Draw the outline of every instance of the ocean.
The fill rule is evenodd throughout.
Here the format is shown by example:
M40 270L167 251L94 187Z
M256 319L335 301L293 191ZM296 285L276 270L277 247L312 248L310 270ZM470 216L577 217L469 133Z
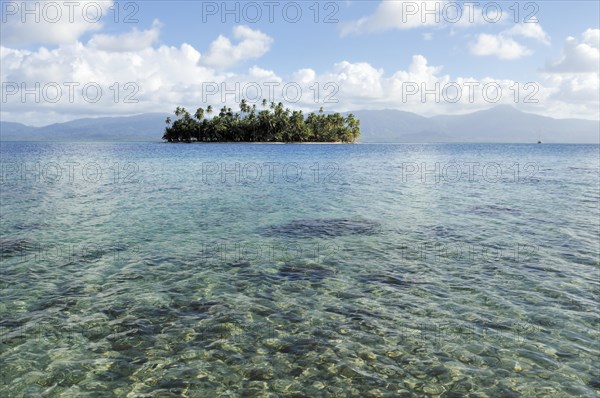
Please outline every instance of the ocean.
M411 144L302 145L2 142L0 193L1 268L0 343L1 396L119 397L324 396L353 397L415 396L468 397L594 397L600 387L599 346L600 230L599 145Z

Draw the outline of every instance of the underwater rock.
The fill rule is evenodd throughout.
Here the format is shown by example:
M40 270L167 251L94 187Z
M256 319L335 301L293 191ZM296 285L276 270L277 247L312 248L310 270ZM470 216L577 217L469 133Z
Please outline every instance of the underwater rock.
M442 398L464 398L462 397L466 396L461 393L453 391L445 391L439 396Z
M241 260L240 261L230 262L228 264L229 267L236 268L245 268L250 266L251 265L249 261Z
M32 222L34 223L19 223L14 225L13 227L15 230L24 231L32 231L40 229L48 225L43 223L38 223Z
M443 366L437 366L432 368L427 371L428 375L432 377L437 377L439 378L444 376L450 374L450 370L447 368Z
M77 284L67 283L59 288L57 292L57 294L62 296L77 297L84 297L88 294L85 293L85 285L83 284Z
M209 311L211 307L219 305L220 303L216 301L212 301L204 299L191 300L189 301L184 297L178 297L172 301L169 306L170 311L178 316L183 315L208 316Z
M33 245L31 242L25 239L6 239L0 241L0 258L6 258L15 256L31 249Z
M360 351L358 354L358 356L362 359L366 361L373 361L377 359L377 355L369 351Z
M297 377L301 375L303 373L304 369L299 367L296 367L290 371L290 375L293 377Z
M589 382L588 385L596 389L600 389L600 377L594 377L596 378L592 378Z
M363 275L359 277L359 280L364 283L379 283L393 286L397 286L404 287L410 285L410 281L403 279L400 277L396 276L386 273L380 274L373 274Z
M278 350L283 353L288 354L303 356L307 355L310 351L317 351L319 342L317 340L310 338L297 338L287 337L281 340L281 346Z
M461 236L455 229L448 227L440 225L438 225L434 226L428 227L429 233L430 233L437 238L443 239L448 238L460 238Z
M509 214L517 215L522 214L520 210L512 208L506 206L494 205L486 205L484 206L478 206L474 207L471 211L476 214L485 215L496 215L504 213Z
M202 313L206 313L210 312L211 308L215 306L220 306L218 305L222 304L216 301L200 300L195 300L188 303L185 307L186 309L193 312Z
M273 373L271 369L269 368L251 368L245 372L245 377L249 380L256 381L260 381L269 380L273 378Z
M349 235L371 235L380 231L381 224L372 220L354 219L339 218L337 219L319 219L291 221L291 222L268 227L264 234L268 236L279 236L295 238L324 237L333 237Z
M293 281L302 280L317 282L322 280L334 274L333 271L317 264L311 263L299 265L297 264L291 264L285 263L280 269L278 273L279 276Z
M344 365L339 366L337 369L338 374L344 378L349 379L362 379L363 375L352 367L344 364Z
M111 306L113 307L106 308L101 310L102 313L106 314L109 318L110 319L115 319L119 317L123 314L128 310L128 308L123 306Z

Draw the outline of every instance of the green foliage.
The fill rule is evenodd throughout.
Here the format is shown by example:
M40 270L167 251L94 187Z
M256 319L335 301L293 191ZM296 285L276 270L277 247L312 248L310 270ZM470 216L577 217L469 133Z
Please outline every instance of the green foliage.
M262 104L263 110L257 111L256 105L251 106L243 99L240 105L240 113L233 112L231 108L223 107L216 116L209 119L204 116L214 113L212 106L208 106L206 110L198 108L193 116L184 108L177 106L175 112L176 119L172 122L171 117L167 118L165 132L162 139L171 142L344 142L348 143L353 142L360 136L360 121L350 114L346 117L338 113L332 114L324 114L322 107L317 115L313 112L305 117L302 111L292 111L288 108L284 108L282 103L276 104L272 102L267 110L266 100Z

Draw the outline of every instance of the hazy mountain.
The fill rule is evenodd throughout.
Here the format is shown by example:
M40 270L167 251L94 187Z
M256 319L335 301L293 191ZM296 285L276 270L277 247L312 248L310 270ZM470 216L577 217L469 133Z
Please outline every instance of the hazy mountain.
M530 143L540 141L551 143L600 143L600 123L596 121L576 119L558 119L522 112L510 106L498 106L490 109L463 115L447 115L425 118L412 113L393 110L377 111L359 111L353 112L361 121L361 142L497 142Z
M34 127L28 126L20 123L0 121L0 139L4 139L4 132L8 132L9 136L15 135L24 136L28 136L32 134L37 129Z
M531 143L541 140L550 143L600 143L600 123L596 121L575 119L558 119L522 112L510 106L498 106L490 109L463 115L448 115L426 118L413 113L396 110L359 110L352 113L361 120L361 142L498 142ZM126 117L109 117L80 119L64 123L59 123L37 128L13 122L0 122L0 140L11 141L17 140L32 141L160 141L164 130L166 114L152 113Z
M164 130L167 114L153 113L123 117L108 117L79 119L63 123L58 123L36 128L12 122L0 122L0 140L13 141L17 140L30 141L148 141L160 141Z
M491 109L458 116L452 116L448 115L432 117L431 120L439 126L440 130L445 132L457 140L471 142L501 142L530 143L539 140L546 142L591 142L598 143L600 139L600 125L598 121L571 119L558 119L522 112L510 106L498 106Z
M352 112L361 122L361 133L360 142L432 142L449 141L451 138L438 128L438 125L428 118L409 112L394 110L364 110Z

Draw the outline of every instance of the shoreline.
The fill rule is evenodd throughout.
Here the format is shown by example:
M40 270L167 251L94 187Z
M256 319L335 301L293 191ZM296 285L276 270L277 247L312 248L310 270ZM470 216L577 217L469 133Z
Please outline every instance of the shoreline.
M170 144L241 144L264 145L351 145L362 144L358 142L293 142L261 142L239 141L224 141L206 142L202 141L186 142L172 142L164 141L161 143Z

